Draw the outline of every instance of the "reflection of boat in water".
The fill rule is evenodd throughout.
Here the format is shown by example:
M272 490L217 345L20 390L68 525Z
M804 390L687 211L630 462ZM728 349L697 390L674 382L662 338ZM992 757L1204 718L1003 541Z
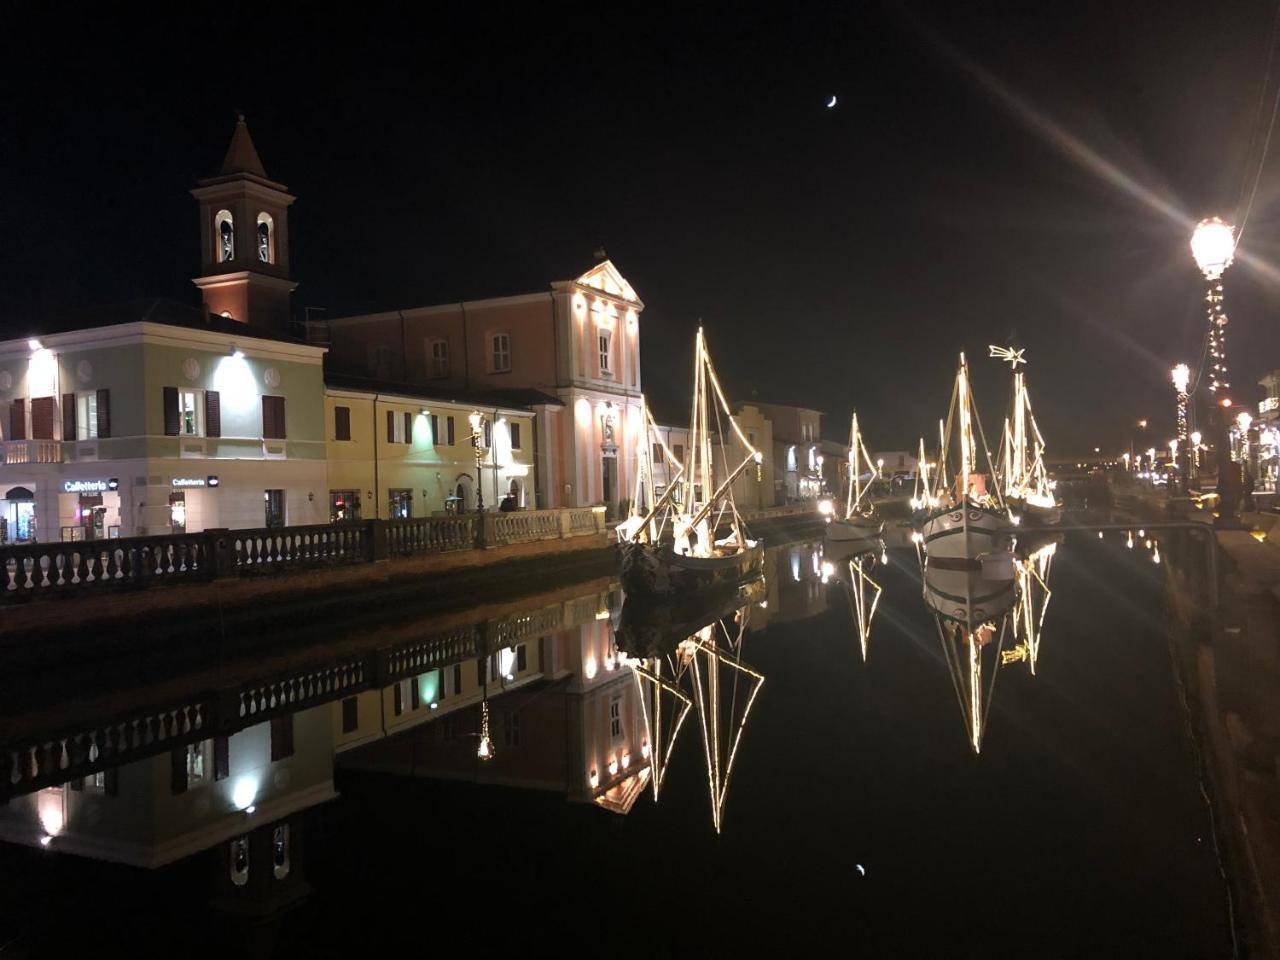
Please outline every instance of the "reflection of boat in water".
M973 405L967 364L962 353L945 424L940 425L940 447L936 473L931 482L924 480L923 492L918 491L913 503L916 512L912 522L929 557L972 560L986 553L1008 552L1010 524L999 484L989 482L995 476L980 421ZM953 487L948 482L948 468L953 438L959 446ZM922 477L927 477L927 461L922 463Z
M823 501L822 508L827 517L825 536L828 542L861 542L874 541L883 531L884 523L870 495L872 486L879 475L877 467L866 450L860 431L857 413L852 414L848 460L849 478L843 518L834 518L834 506L828 501ZM862 477L864 463L867 471L867 481L864 487Z
M762 580L701 613L677 609L660 611L637 609L631 597L624 605L620 621L619 645L643 643L647 646L628 651L627 661L639 685L648 734L654 796L659 797L675 741L691 708L697 712L710 793L713 825L720 832L733 766L750 711L765 677L742 660L742 648L752 603L762 595Z
M1028 662L1031 674L1035 676L1039 655L1043 625L1051 594L1048 584L1053 558L1057 551L1058 539L1042 542L1016 561L1017 567L1018 598L1013 613L1014 649L1003 653L1004 661L1024 660ZM1023 553L1023 544L1019 542L1019 552Z
M871 626L882 592L882 587L869 575L878 563L888 560L882 541L870 548L839 560L840 579L846 591L858 634L863 661L867 661Z
M1005 421L1001 451L997 465L997 475L1005 500L1013 512L1025 525L1058 524L1061 520L1061 510L1053 491L1053 483L1049 480L1044 461L1045 444L1033 414L1024 372L1018 370L1019 363L1025 365L1024 351L994 345L989 347L991 357L1011 363L1013 371L1013 394L1009 416Z
M1017 582L1013 579L992 580L985 577L980 564L961 566L927 556L923 575L925 599L933 614L944 658L960 707L970 745L976 754L980 749L997 673L1004 660L1002 653L1010 632L1010 612L1017 598Z
M736 584L760 575L763 565L763 545L748 538L733 498L732 483L749 467L758 467L763 458L734 420L718 381L700 326L696 336L693 398L688 446L681 472L682 482L671 484L643 517L637 512L625 522L626 538L621 544L620 579L627 594L667 598L685 596ZM746 457L715 487L712 438L720 443L723 460L730 429L746 453ZM654 523L664 514L671 519L671 541L657 539ZM729 535L717 540L716 532L727 523Z

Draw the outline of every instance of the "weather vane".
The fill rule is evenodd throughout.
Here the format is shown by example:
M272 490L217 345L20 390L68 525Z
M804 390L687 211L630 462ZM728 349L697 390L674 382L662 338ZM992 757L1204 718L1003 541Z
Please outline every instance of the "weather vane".
M1019 363L1026 364L1027 362L1023 356L1025 349L1016 349L1009 347L1002 347L994 345L989 345L990 357L1009 362L1015 371Z

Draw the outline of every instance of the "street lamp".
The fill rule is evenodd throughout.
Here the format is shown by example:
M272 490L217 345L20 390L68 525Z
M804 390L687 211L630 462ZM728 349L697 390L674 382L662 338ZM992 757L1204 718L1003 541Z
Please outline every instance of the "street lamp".
M1186 442L1188 438L1188 403L1189 399L1188 390L1190 379L1190 367L1184 363L1179 363L1170 372L1177 396L1176 423L1176 438L1183 450L1185 455L1187 447ZM1183 476L1183 482L1184 488L1187 483L1189 471L1184 468L1181 472ZM1177 456L1175 451L1175 464L1177 464Z
M1234 228L1217 217L1201 220L1195 229L1191 242L1193 256L1207 283L1206 300L1210 328L1209 339L1209 351L1211 363L1211 392L1216 393L1229 388L1225 350L1225 329L1228 319L1223 308L1223 291L1222 276L1233 260L1235 245Z
M477 409L471 413L468 418L472 432L470 438L474 454L476 474L477 508L478 513L484 513L483 494L483 485L481 473L484 454L484 437L482 431L483 417Z
M1198 482L1199 472L1199 460L1201 447L1203 436L1200 431L1195 431L1190 434L1191 448L1190 452L1191 462L1191 472Z

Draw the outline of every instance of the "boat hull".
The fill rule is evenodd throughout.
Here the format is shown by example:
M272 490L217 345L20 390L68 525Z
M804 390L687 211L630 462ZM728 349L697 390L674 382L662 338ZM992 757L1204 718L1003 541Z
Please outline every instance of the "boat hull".
M728 556L706 558L685 556L674 552L668 544L654 545L633 542L621 544L620 582L627 596L648 596L667 600L692 596L739 585L760 576L763 570L764 548L758 541L748 541L747 546Z
M826 525L825 534L825 539L830 542L844 543L849 542L873 541L879 538L883 534L884 522L879 520L867 521L833 520Z
M937 511L923 518L919 525L926 556L931 557L972 560L985 553L1008 550L1012 541L1007 518L993 510L972 505Z
M1062 509L1059 505L1048 506L1031 504L1018 500L1011 500L1010 506L1015 515L1020 516L1022 525L1027 526L1052 526L1060 524L1062 519Z
M1016 582L1012 579L994 580L984 577L981 564L976 561L963 565L959 562L943 560L927 564L924 579L924 597L927 604L941 617L961 624L971 631L984 623L997 620L1011 608L1017 596Z

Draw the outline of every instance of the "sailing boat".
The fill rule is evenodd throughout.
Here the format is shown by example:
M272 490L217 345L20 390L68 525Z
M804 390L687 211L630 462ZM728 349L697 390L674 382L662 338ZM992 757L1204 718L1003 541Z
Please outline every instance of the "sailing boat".
M633 522L627 539L621 544L620 580L627 594L667 598L687 596L715 588L737 585L761 574L763 566L763 546L748 537L733 499L732 484L748 467L760 465L763 458L736 423L721 388L700 326L695 337L693 394L688 443L679 483L672 483L647 514ZM747 456L730 471L726 446L730 428ZM720 447L720 457L728 473L717 487L714 478L713 437ZM655 532L655 521L666 511L672 526L670 542ZM716 539L716 531L726 522L730 528L727 537Z
M961 353L951 400L945 423L940 423L940 448L936 472L923 493L915 498L917 509L912 523L931 561L953 561L965 566L975 565L985 559L992 561L1009 558L1011 520L999 483L995 479L981 423L974 405L965 355ZM954 488L948 484L947 471L954 439L958 444L958 461L955 465ZM1013 570L1006 562L1002 564L1011 579ZM980 465L980 452L985 460L985 469Z
M1052 562L1058 543L1057 539L1042 543L1025 557L1017 559L1018 598L1013 611L1013 635L1016 646L1002 654L1005 663L1020 660L1028 662L1031 674L1036 674L1043 625L1051 594L1048 584Z
M848 595L850 612L853 617L858 633L863 661L867 661L871 626L883 589L881 585L870 575L878 563L887 562L887 555L882 541L842 561L842 566L847 569L847 577L842 570L840 579Z
M873 540L879 537L883 531L884 524L870 496L872 485L879 475L879 471L865 447L860 431L857 412L852 415L849 451L849 481L843 520L828 516L825 534L827 541L858 541ZM861 479L864 461L869 477L865 487ZM823 501L824 512L834 513L827 501Z
M668 446L651 414L646 397L641 393L641 423L643 432L637 444L636 481L629 516L617 525L616 532L619 544L637 539L652 544L660 541L666 529L666 522L671 513L671 505L683 475L683 466ZM659 451L669 479L663 494L657 494L654 451Z
M1023 372L1018 369L1019 364L1025 365L1024 350L992 345L989 349L991 357L1010 363L1013 371L1013 393L1010 414L1005 420L1003 441L997 467L997 473L1004 497L1012 510L1023 520L1043 524L1060 523L1061 515L1044 463L1044 441L1034 418Z

